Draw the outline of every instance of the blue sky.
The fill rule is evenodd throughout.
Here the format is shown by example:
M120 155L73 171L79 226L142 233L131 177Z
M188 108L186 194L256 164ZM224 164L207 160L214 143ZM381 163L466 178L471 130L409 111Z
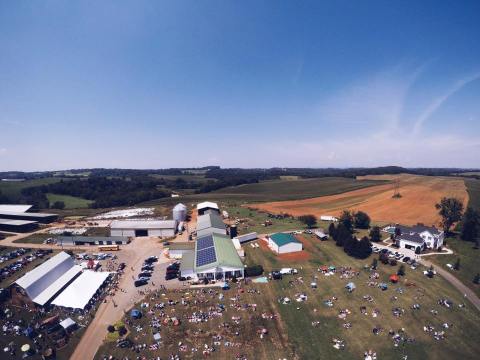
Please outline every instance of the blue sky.
M480 167L480 1L454 1L224 1L0 1L0 170L39 170L93 167L152 168L215 165L226 167L333 167L393 165L435 167Z

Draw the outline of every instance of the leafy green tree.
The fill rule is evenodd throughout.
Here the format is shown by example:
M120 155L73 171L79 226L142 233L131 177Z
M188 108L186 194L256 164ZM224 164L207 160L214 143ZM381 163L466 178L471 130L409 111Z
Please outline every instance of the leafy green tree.
M342 247L343 247L346 242L348 241L351 236L351 232L347 229L343 223L339 223L335 231L335 241L337 246Z
M480 214L475 210L470 207L468 207L465 212L463 216L462 222L461 235L460 234L461 239L468 241L478 241L478 238L480 230Z
M380 242L381 240L381 236L380 227L376 226L374 226L370 231L369 235L370 237L370 241L373 242Z
M360 211L359 211L354 214L354 226L357 228L364 229L368 229L370 226L371 219L367 213Z
M441 222L445 235L449 234L450 229L453 224L461 220L462 216L463 209L463 205L462 201L456 198L449 198L443 197L440 202L434 206L439 210L439 214L442 218L442 222Z
M344 225L344 226L350 233L351 235L353 232L354 224L354 220L352 212L348 210L344 210L340 216L339 219L339 223Z
M335 240L335 232L336 230L335 225L332 221L332 224L331 222L328 228L328 233L331 238Z
M356 257L361 259L365 259L371 255L372 251L371 243L367 236L364 236L358 243L358 247Z
M310 214L306 215L302 215L298 217L298 220L303 223L310 229L316 225L317 224L317 220L315 216Z

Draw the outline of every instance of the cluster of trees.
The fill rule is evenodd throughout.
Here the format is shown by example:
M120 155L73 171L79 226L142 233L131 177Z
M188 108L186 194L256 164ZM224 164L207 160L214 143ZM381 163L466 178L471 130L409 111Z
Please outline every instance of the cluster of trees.
M344 224L349 231L353 233L353 228L365 229L369 229L371 220L367 213L361 211L353 212L348 210L344 210L339 218L339 222Z
M47 193L52 193L79 197L94 201L90 206L93 208L101 208L133 205L145 201L161 198L169 195L158 187L158 181L151 177L135 177L127 179L119 178L93 177L89 177L85 179L78 179L65 181L34 187L26 188L22 190L22 194L39 208L48 208ZM59 201L55 206L60 209L62 205Z
M333 239L338 247L342 247L347 254L351 256L356 258L363 259L369 257L372 252L370 240L365 236L359 241L353 234L353 229L351 230L341 221L336 227L332 222L329 227L329 234Z
M313 228L317 223L317 220L315 216L310 214L306 214L308 215L302 215L297 218L300 222L304 223L309 229Z

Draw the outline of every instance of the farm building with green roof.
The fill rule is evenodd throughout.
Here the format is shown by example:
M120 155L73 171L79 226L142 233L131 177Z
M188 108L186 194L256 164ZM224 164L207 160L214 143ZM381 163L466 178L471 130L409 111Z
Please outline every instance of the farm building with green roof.
M303 245L294 235L287 233L276 233L267 237L268 246L277 254L282 254L301 251L303 250Z
M222 234L213 233L209 235L197 238L194 250L184 253L181 261L180 272L182 277L189 277L193 279L201 279L206 278L210 280L217 280L235 277L240 278L244 277L244 266L235 248L231 239L227 236Z

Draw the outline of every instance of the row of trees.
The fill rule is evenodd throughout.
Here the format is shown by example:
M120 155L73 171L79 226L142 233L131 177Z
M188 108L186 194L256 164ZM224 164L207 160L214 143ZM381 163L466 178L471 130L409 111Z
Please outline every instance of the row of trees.
M349 229L342 221L336 227L332 222L329 227L329 234L335 242L337 246L342 247L347 254L353 257L360 259L364 259L368 257L372 252L370 240L365 236L359 241L353 234L353 229Z

